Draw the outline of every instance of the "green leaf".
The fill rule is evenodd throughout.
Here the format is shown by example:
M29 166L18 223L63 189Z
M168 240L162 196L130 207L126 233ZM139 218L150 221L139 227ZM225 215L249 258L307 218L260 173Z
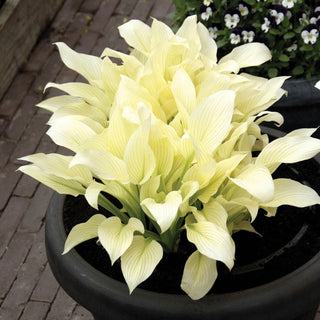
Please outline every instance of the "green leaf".
M290 59L287 55L283 54L282 53L279 57L279 60L283 62L288 62Z
M305 71L303 67L301 66L297 66L292 70L292 74L296 76L304 74Z
M269 78L273 78L277 76L278 74L278 69L276 68L271 68L268 70L268 74Z
M296 36L296 33L294 32L289 32L285 34L284 34L283 38L286 40L290 39Z

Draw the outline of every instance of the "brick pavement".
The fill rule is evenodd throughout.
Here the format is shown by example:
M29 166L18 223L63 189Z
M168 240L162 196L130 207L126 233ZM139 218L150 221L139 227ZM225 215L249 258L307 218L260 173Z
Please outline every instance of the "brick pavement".
M49 27L40 38L27 61L17 75L0 103L0 303L0 320L92 320L93 318L89 312L74 302L58 285L51 272L47 262L44 243L44 215L52 194L51 190L15 170L23 163L16 158L36 152L56 152L58 148L45 133L47 129L46 123L51 115L47 112L36 108L35 104L43 99L58 94L57 90L51 89L43 94L43 89L47 82L52 81L60 83L78 80L77 74L63 66L58 53L52 43L56 41L63 41L79 52L100 55L106 46L118 50L127 51L127 46L119 36L117 26L132 18L138 18L149 23L152 17L168 22L166 16L173 8L171 0L66 0Z
M18 157L36 152L56 152L57 148L45 134L49 113L33 106L38 102L57 93L54 88L43 93L44 86L50 81L62 82L73 81L78 78L76 74L64 67L55 48L52 43L56 41L64 41L71 47L80 52L100 55L105 47L126 51L127 47L119 37L116 27L131 18L138 18L150 23L150 16L169 23L165 16L174 9L171 0L66 0L64 4L33 50L28 60L15 78L0 104L0 276L0 320L93 320L91 314L71 299L59 286L52 275L46 259L44 243L44 215L53 191L16 171L20 164ZM320 320L320 312L315 319Z

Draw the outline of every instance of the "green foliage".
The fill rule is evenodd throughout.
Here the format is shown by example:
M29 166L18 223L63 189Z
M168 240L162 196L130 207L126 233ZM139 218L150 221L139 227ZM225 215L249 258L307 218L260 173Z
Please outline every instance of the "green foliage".
M280 1L268 0L264 1L252 0L230 0L214 1L196 0L173 0L176 7L173 17L173 27L177 30L181 25L186 17L192 15L197 15L198 19L208 28L217 28L215 40L219 48L219 55L221 57L230 52L233 48L246 42L256 41L265 43L271 51L273 57L271 61L261 66L250 71L257 75L262 76L290 75L294 77L310 77L318 74L319 67L320 41L317 35L311 39L302 36L302 32L307 29L308 33L312 28L316 28L320 21L320 9L316 9L315 1L311 1L295 0L292 8L284 8L288 5L285 0ZM225 16L229 9L236 9L240 15L240 21L234 26L228 27L225 20ZM272 9L278 10L277 12L283 12L283 19L279 22L273 21L270 13ZM254 29L254 38L249 40L243 37L242 31L248 29L248 26ZM230 35L235 32L241 33L241 41L238 43L231 43ZM211 12L205 17L201 15L208 7ZM239 12L239 4L248 9L248 11ZM266 18L272 23L266 30L265 26Z

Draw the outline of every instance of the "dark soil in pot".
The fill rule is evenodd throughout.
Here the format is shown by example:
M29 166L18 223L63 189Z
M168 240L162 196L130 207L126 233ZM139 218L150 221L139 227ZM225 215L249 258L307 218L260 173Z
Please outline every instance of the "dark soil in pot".
M263 211L259 212L257 219L253 223L254 227L262 236L243 231L237 233L233 236L236 243L236 259L234 269L230 272L222 263L218 264L219 276L211 292L216 293L223 293L241 290L254 287L274 280L298 268L312 258L320 249L320 217L318 208L299 208L284 206L279 208L276 216L270 218L265 216ZM189 255L196 249L182 236L178 253L166 253L151 277L138 287L149 290L170 293L183 293L180 287L182 273L185 262ZM79 254L89 263L97 269L111 277L124 282L120 267L120 262L116 262L112 267L107 252L94 240L90 240L75 247ZM320 167L313 159L296 164L283 165L278 169L275 176L291 178L308 184L319 193L320 189ZM85 221L97 211L89 206L83 197L67 197L64 206L64 221L67 234L74 225Z

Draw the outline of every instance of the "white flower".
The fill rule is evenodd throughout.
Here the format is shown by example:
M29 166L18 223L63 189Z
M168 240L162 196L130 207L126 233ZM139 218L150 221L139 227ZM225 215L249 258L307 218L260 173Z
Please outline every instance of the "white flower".
M248 31L244 30L243 32L242 30L242 35L244 42L252 42L254 38L255 34L254 31Z
M239 34L231 33L230 36L230 40L231 44L238 44L240 42L241 38Z
M289 46L286 50L289 52L296 51L298 47L296 43L293 43L293 44Z
M225 26L226 24L227 28L232 29L236 27L240 20L240 18L238 14L232 14L234 15L229 14L226 14L224 18L225 22Z
M244 16L248 15L249 12L248 7L244 6L243 4L239 4L238 9L240 12L242 16Z
M212 15L212 11L211 7L207 7L205 13L204 11L201 15L201 19L207 21Z
M211 4L213 0L203 0L203 3L205 6L209 6Z
M317 39L319 35L319 34L318 30L314 29L313 28L310 32L307 30L303 30L301 34L301 36L306 44L312 44L316 43Z
M284 14L281 12L277 12L277 11L273 9L273 10L270 11L270 15L274 17L277 25L279 25L284 19Z
M316 7L314 11L316 12L320 11L320 6Z
M264 18L264 22L261 26L261 30L265 33L267 33L269 31L271 23L268 18Z
M298 0L282 0L282 5L286 8L292 8L296 2Z
M211 38L216 39L218 36L218 32L217 34L218 30L217 27L209 27L208 30L211 37Z

